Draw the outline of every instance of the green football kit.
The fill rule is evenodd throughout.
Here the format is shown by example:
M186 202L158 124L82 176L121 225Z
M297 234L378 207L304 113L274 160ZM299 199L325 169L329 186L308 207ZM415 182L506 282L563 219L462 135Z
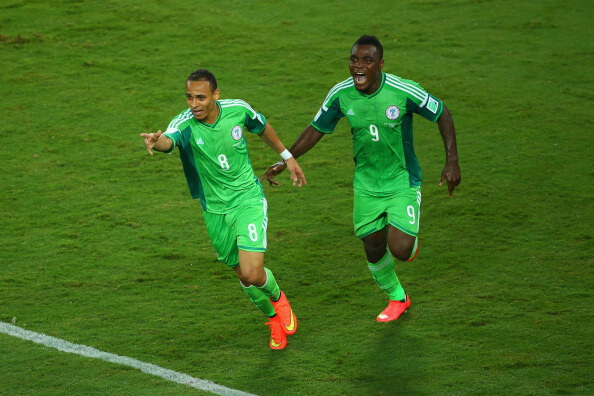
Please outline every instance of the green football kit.
M172 120L164 134L174 142L171 148L178 147L187 183L192 197L200 201L208 235L217 253L218 260L231 267L239 266L239 250L262 253L266 252L267 242L267 204L260 181L254 174L243 132L244 127L250 132L257 134L264 132L266 125L266 118L255 110L245 100L216 100L219 111L217 119L212 125L196 119L190 109L183 111ZM270 347L276 349L284 348L282 341L277 342L274 338L273 323L283 326L290 321L293 333L296 331L296 319L273 274L269 269L264 267L266 279L263 285L245 284L240 281L244 291L255 305L266 315L272 318L268 323L271 327Z
M413 147L412 115L416 113L431 121L437 121L443 110L443 102L428 93L418 84L391 74L382 73L381 85L374 93L367 95L357 91L352 77L336 85L329 92L311 125L322 133L332 133L341 117L346 117L350 125L353 138L355 169L353 182L354 192L353 222L356 236L362 238L383 229L388 223L412 236L417 237L420 221L421 187L422 175ZM374 280L392 301L406 302L406 294L396 274L392 255L387 251L378 262L367 264ZM416 238L413 255L417 248Z
M192 197L200 200L207 231L217 253L219 260L232 267L238 266L238 249L263 253L266 249L267 205L260 182L253 172L243 131L244 127L250 132L260 134L266 126L266 118L256 111L247 103L241 100L217 100L216 104L220 110L217 120L212 124L208 124L195 118L189 108L173 118L164 134L174 142L172 148L178 147L187 183Z
M369 95L356 91L352 77L336 85L330 90L311 125L322 133L332 133L341 117L345 117L350 123L353 140L355 168L353 181L354 193L354 206L353 217L355 234L361 238L380 230L389 224L412 236L416 236L419 229L422 173L413 146L413 113L418 114L431 121L437 121L444 109L441 101L428 93L418 83L387 73L382 73L381 84L375 92Z

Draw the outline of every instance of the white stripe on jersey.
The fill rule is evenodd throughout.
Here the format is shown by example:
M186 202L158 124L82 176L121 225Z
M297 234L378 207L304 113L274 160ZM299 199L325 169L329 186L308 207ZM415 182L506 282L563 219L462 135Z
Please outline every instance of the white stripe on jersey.
M190 109L187 109L187 110L181 113L172 120L168 126L166 131L163 133L173 133L180 130L176 129L180 124L186 121L192 117L193 117L193 114Z
M221 105L224 104L229 104L236 103L243 104L251 108L251 107L246 101L239 99L222 99L218 101Z
M410 94L419 100L423 102L423 105L427 101L428 93L411 84L409 84L397 79L394 77L386 74L386 83L391 86L401 90Z
M232 104L228 105L221 105L221 108L236 107L243 107L251 111L252 113L251 119L258 118L261 122L261 120L259 116L251 107L241 104Z
M335 85L329 92L325 99L324 100L322 105L322 109L323 111L327 111L328 109L327 105L327 101L337 92L343 89L350 88L348 87L354 86L354 82L352 77L348 79Z
M225 107L228 107L235 104L238 105L242 105L254 111L252 107L246 102L240 99L223 99L218 101L222 106L225 105Z
M336 84L329 92L326 98L327 99L334 94L335 91L345 86L354 85L354 81L352 77L349 78L341 82Z
M416 93L405 88L400 85L397 85L391 82L388 82L388 80L386 80L386 84L398 89L409 94L422 102L420 105L421 108L424 104L426 104L429 94L425 93L425 95L423 96L418 96Z
M266 198L262 198L263 208L264 220L263 218L262 226L264 230L264 236L263 245L265 249L267 246L267 241L266 232L268 224L267 211L267 206L268 206Z
M427 94L427 96L425 98L419 106L421 108L423 108L427 103L429 98L429 94Z
M391 81L400 83L407 86L412 90L414 90L418 92L418 94L422 96L426 93L425 90L413 84L409 83L405 81L401 78L397 76L390 74L386 73L386 78L391 80Z
M242 100L238 99L226 99L218 101L220 102L221 108L240 106L246 108L252 112L252 116L251 118L253 119L257 117L260 122L262 122L261 118L257 112L246 102Z

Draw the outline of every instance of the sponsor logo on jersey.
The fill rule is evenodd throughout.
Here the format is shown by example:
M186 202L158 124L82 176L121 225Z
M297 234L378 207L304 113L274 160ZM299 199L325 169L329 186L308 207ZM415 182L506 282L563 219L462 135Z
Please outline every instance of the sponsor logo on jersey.
M238 141L239 140L242 138L242 127L238 125L237 125L232 128L231 134L234 140Z
M394 105L390 105L392 106L387 107L385 114L388 119L393 120L397 119L400 114L400 109L396 106Z
M353 110L351 109L349 109L347 113L347 115L349 115L354 116L355 114Z
M198 146L199 145L203 145L204 143L203 139L200 137L199 137L196 142Z
M436 114L439 106L438 101L432 98L429 98L428 102L427 103L426 108L433 113Z

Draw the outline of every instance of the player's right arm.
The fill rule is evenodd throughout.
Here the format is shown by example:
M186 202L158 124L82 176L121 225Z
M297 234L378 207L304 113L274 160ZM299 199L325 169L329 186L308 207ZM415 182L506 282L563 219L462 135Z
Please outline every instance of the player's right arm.
M153 150L161 152L169 152L172 148L173 142L170 138L165 135L163 135L161 129L155 133L141 133L140 136L144 138L144 142L147 150L149 154L153 155Z
M179 144L181 138L180 125L193 117L193 115L190 109L186 109L172 119L164 133L160 130L155 133L149 133L151 134L143 133L139 135L144 138L146 148L149 154L153 155L152 150L168 153L172 151L175 145Z
M307 152L317 144L325 134L321 132L315 128L310 124L301 134L289 150L296 159Z
M314 147L317 142L322 138L324 134L316 129L310 124L302 133L291 147L289 150L294 158L301 156ZM285 170L287 166L286 161L282 160L272 165L271 165L260 179L262 181L267 179L271 187L281 185L273 178Z
M347 80L338 84L330 90L320 109L311 124L307 126L289 150L295 159L306 153L318 143L324 135L332 132L340 119L343 115L340 109L339 101L337 93L342 89L348 87L350 80ZM266 179L271 187L281 185L273 178L286 169L286 165L284 161L279 161L271 166L260 179L262 181Z

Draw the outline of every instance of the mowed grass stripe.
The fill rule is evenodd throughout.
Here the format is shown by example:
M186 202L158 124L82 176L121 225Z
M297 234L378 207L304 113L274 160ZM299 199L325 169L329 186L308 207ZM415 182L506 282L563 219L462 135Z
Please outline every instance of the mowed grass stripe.
M214 394L226 396L254 396L253 394L244 392L226 387L207 380L197 378L152 364L144 362L128 357L102 351L88 346L71 343L62 339L31 331L4 322L0 322L0 332L62 351L105 361L135 368L141 371L170 381L189 386L196 389L210 392Z

